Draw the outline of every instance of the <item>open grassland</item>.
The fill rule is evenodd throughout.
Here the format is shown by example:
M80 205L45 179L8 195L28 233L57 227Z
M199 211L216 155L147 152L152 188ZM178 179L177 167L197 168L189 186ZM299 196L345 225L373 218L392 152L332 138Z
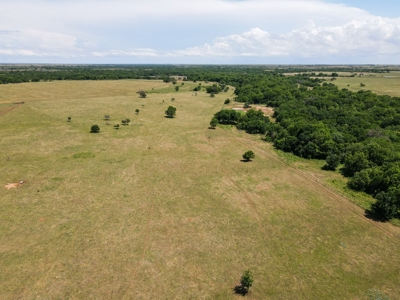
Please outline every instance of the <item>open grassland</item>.
M248 268L253 272L255 282L248 299L366 299L366 291L377 288L396 300L400 294L400 229L389 224L376 223L364 217L362 210L325 186L327 173L316 169L301 168L301 161L295 168L258 137L248 135L229 126L213 130L207 129L210 119L230 93L222 93L213 98L203 92L196 96L190 91L196 84L187 82L176 93L173 86L160 81L118 81L33 83L0 86L0 105L25 101L22 105L0 116L0 182L4 185L25 180L18 189L0 188L1 209L0 214L0 299L231 299L237 297L232 293L243 271ZM250 163L241 162L241 154L252 149L257 157ZM177 107L177 117L173 119L163 117L168 105ZM131 124L116 130L111 126L126 118L131 118ZM141 88L149 92L146 99L140 99L135 92ZM100 134L89 134L90 127L93 123L100 126ZM111 125L104 125L103 114L111 114Z
M350 77L338 77L333 83L341 89L346 88L352 91L369 90L377 94L393 96L400 97L400 72L389 72L391 73L377 74L366 74L362 76ZM360 85L362 83L366 85L362 87Z

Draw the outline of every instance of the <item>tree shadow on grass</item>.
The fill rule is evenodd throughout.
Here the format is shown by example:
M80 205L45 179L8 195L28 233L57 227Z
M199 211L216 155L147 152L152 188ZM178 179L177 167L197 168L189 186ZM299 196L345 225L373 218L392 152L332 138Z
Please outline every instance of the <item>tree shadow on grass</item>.
M335 172L336 170L336 168L333 168L329 166L326 164L320 168L322 169L322 170Z
M175 117L173 116L164 116L164 118L166 118L171 119Z
M244 296L248 293L248 289L244 287L241 285L237 286L236 285L234 289L233 287L234 294L235 294L239 295Z
M212 129L215 130L217 128L209 126L208 129Z
M253 161L251 160L247 160L243 159L239 161L246 163L251 162Z
M367 209L366 208L364 215L367 218L374 221L378 222L382 222L382 218L381 218L372 212L371 210Z
M391 219L387 219L382 215L376 212L374 212L370 209L366 209L364 215L367 218L376 222L384 223L389 221ZM396 219L400 219L400 213L398 213L392 218Z

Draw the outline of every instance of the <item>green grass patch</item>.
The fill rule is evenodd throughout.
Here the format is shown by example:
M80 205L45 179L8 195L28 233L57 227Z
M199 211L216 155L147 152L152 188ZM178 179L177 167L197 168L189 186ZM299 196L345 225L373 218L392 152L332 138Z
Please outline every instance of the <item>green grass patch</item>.
M74 158L95 158L95 154L91 152L80 152L82 153L77 153L72 156Z

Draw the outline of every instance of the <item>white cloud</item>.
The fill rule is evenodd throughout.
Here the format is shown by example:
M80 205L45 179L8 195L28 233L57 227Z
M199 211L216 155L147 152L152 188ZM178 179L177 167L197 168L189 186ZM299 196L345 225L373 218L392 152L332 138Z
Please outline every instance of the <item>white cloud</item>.
M0 63L3 57L43 57L80 58L79 62L85 63L85 59L96 59L100 62L106 62L108 58L123 62L156 58L158 62L179 61L180 56L197 62L195 58L212 58L291 57L295 58L320 57L346 57L385 55L390 56L400 62L398 49L400 36L399 19L387 19L374 16L361 9L319 0L245 0L241 1L213 0L192 1L182 0L57 0L20 0L6 1L0 0L2 15L0 19Z
M28 30L13 31L4 30L0 31L0 54L15 56L62 56L66 57L72 56L81 50L76 47L77 39L76 37L70 35L54 32L31 29L26 29Z
M202 46L188 48L184 50L175 51L175 55L188 56L247 56L270 57L290 56L295 57L303 57L352 56L368 56L395 55L399 60L400 56L400 19L390 19L377 17L367 21L358 21L354 20L341 26L323 27L317 26L311 21L303 28L293 30L285 34L274 34L255 28L243 33L216 38L212 44L206 44Z
M100 52L93 52L92 54L97 57L122 57L126 56L147 57L154 57L159 56L159 55L156 50L152 49L132 49L128 51L118 50L112 50Z

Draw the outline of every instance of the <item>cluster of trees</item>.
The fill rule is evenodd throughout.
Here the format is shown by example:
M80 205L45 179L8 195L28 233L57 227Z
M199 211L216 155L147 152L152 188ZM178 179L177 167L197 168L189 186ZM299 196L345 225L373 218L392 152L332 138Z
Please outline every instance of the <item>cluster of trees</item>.
M400 166L400 122L400 98L385 96L379 96L368 91L352 92L346 89L339 90L335 85L325 83L321 86L315 87L311 90L305 89L287 90L287 98L273 99L266 103L275 105L275 117L277 122L268 124L267 135L267 140L272 141L276 148L307 158L326 159L326 169L336 169L340 164L342 173L350 178L348 185L353 189L363 191L372 195L377 199L377 203L371 207L371 211L383 220L387 220L397 215L400 208L400 183L397 179L400 174L397 170Z
M235 125L249 133L266 133L266 140L273 142L276 148L306 158L326 159L326 169L337 169L340 165L342 173L350 178L348 184L350 188L368 193L375 197L377 201L371 208L372 213L383 220L399 216L400 198L400 98L377 95L369 91L352 92L346 89L339 90L335 85L302 75L286 77L278 74L267 73L263 76L251 74L241 79L232 77L229 83L235 86L236 101L241 101L248 105L254 103L274 107L275 124L264 119L263 115L250 110L245 115L233 110L223 110L214 115L219 123Z
M227 124L236 125L237 129L244 130L248 133L253 134L265 134L268 128L270 121L268 117L264 116L264 113L260 110L257 111L253 109L248 110L245 114L241 112L230 109L223 109L215 114L214 117L220 124Z
M224 84L212 84L211 86L207 86L206 88L206 92L212 94L217 94L223 91L226 92L229 90L229 87Z

